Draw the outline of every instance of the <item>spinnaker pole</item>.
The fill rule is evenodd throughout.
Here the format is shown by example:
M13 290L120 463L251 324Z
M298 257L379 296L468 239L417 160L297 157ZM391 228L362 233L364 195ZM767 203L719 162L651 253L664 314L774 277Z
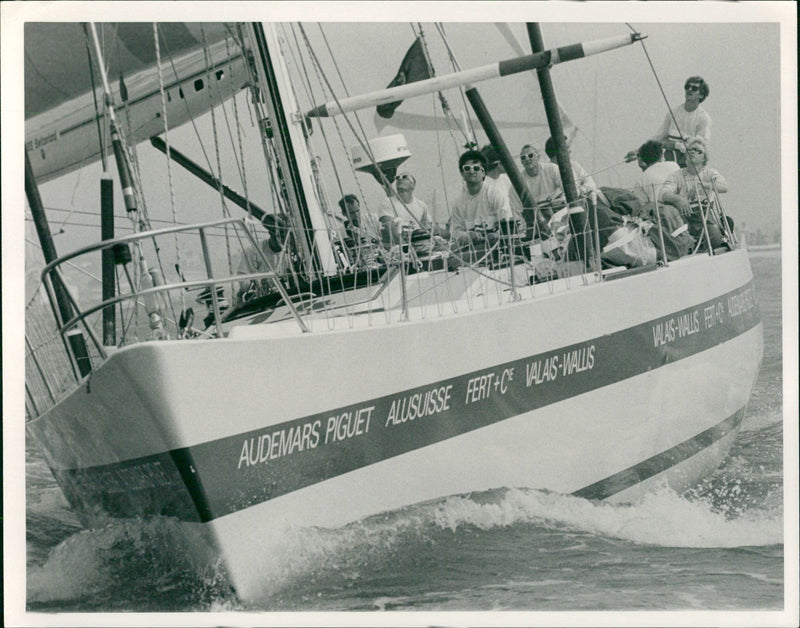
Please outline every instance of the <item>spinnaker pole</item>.
M309 111L306 115L316 117L326 117L401 100L411 97L426 94L531 70L545 68L555 64L582 58L632 44L641 38L637 33L570 45L524 56L505 60L471 69L422 80L411 83L325 103Z

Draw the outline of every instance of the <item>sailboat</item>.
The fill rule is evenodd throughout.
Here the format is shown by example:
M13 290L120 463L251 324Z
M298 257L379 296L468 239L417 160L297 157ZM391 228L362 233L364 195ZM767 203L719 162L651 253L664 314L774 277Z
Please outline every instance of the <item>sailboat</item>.
M571 195L570 176L565 174L566 207L552 216L550 235L507 224L484 250L459 251L440 234L414 224L397 238L351 238L337 229L335 204L322 178L338 174L315 158L314 142L329 143L347 131L354 136L344 147L354 176L388 194L398 169L415 151L394 128L377 138L365 137L349 113L463 86L492 144L503 143L474 86L484 80L534 71L546 77L551 66L634 44L637 33L545 51L531 26L533 53L350 96L304 83L319 67L301 64L297 44L305 31L269 22L227 26L201 47L199 70L188 61L167 81L152 69L150 98L166 109L186 84L233 76L250 91L270 182L270 203L237 193L163 140L153 142L243 211L217 220L152 229L143 218L126 146L113 149L134 233L108 237L60 257L46 245L47 224L38 220L48 261L41 275L57 326L55 349L67 358L68 375L48 373L33 342L27 357L28 429L73 509L87 527L128 518L171 517L185 525L198 550L218 554L239 597L257 598L265 579L254 550L305 527L335 527L421 501L500 487L540 488L594 500L632 501L663 484L681 492L717 467L735 441L760 364L764 337L747 254L730 235L725 247L698 246L692 255L648 264L611 265L601 256L612 238L601 230L594 205ZM95 303L83 304L64 276L71 263L103 252L103 295ZM123 143L112 103L121 96L110 87L95 25L85 33L93 48L111 139ZM33 214L42 214L35 180L77 163L65 156L56 169L28 160L26 189ZM563 137L556 104L542 88L553 138ZM257 261L256 268L233 264L233 250ZM173 246L183 251L182 263L168 264L165 250ZM42 137L67 138L61 128L31 138L37 149Z

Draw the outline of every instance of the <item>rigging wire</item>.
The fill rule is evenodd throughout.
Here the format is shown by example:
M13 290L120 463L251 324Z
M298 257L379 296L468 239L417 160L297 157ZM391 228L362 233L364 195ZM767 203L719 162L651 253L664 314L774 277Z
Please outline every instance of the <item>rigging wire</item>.
M88 29L86 23L82 23L84 37L84 41L87 51L89 71L92 82L92 89L94 100L95 116L98 128L98 134L100 137L100 152L103 159L103 168L105 172L105 159L104 144L102 140L103 134L101 133L99 120L104 117L100 113L99 107L96 96L96 89L94 83L94 77L90 47ZM84 163L88 156L89 148L87 146L79 163L78 172L71 196L71 204L74 204L75 197L79 186ZM65 233L64 228L69 218L69 214L58 228L54 235Z
M166 156L169 194L170 200L170 206L173 223L177 225L178 219L175 197L175 193L170 154L169 133L169 128L163 74L161 64L161 59L159 39L158 24L153 21L153 32L160 97L162 113L164 134L164 139L166 147ZM180 243L176 233L174 237L176 256L176 264L182 269L181 250ZM181 290L181 304L185 310L185 298Z
M638 39L650 67L653 75L671 118L676 127L677 131L680 135L682 141L685 141L685 139L670 106L670 104L653 62L647 50L644 39ZM637 31L633 28L631 24L626 22L625 24L632 32L636 33Z
M320 131L326 148L338 189L338 194L342 199L345 193L339 169L324 125L320 123ZM328 38L320 23L318 25L321 36L338 78L344 92L349 93L339 67L335 60ZM302 57L300 44L295 33L295 44L300 58L296 63L303 68L305 79L304 85L310 102L315 102L316 98L309 78L306 64ZM337 218L335 214L335 209L331 208L326 212L332 224L330 228L335 237L340 243L343 253L349 249L342 240L342 235L336 226ZM346 159L348 166L360 198L366 207L364 191L354 169L351 160ZM355 260L348 260L348 263L354 262L362 258L367 252L360 239L356 238L354 250L349 252L355 255ZM346 148L338 121L334 119L333 123L337 133L340 145L346 153ZM300 28L310 57L314 58L312 47L308 35ZM320 75L322 71L320 66L316 63L312 63L318 82L323 85ZM322 193L325 194L324 181L317 177ZM357 115L355 115L362 133L366 133Z
M339 65L335 62L335 58L326 34L322 27L318 22L318 28L328 53L331 59L335 71L344 92L345 96L349 96L349 91L340 70ZM328 143L326 134L322 124L319 125L334 168L334 174L335 174L340 195L344 194L342 183L337 169L334 162L331 149ZM351 172L354 176L362 200L364 195L357 177L351 163ZM300 25L302 30L307 49L311 52L311 43ZM338 124L334 121L341 143L344 144ZM366 135L357 113L355 117L359 124L359 129ZM320 74L321 70L317 62L314 66L318 79ZM309 94L311 102L315 102L313 94ZM308 87L310 92L310 82Z
M349 91L334 55L326 34L321 24L317 25L329 56L345 95L349 96ZM354 254L355 258L352 262L357 264L374 252L370 246L366 246L358 236L355 240ZM324 126L320 122L321 132L329 154L336 178L340 197L343 198L345 193L325 131ZM360 199L370 216L361 182L353 166L352 162L348 157L347 162ZM309 38L303 33L307 48L312 59L317 62L313 64L318 80L322 71L318 60L314 57ZM338 121L334 118L333 122L340 142L346 153L347 151L342 134L341 127ZM357 112L353 112L363 137L367 136ZM377 249L385 257L388 253L382 241L378 240ZM372 276L368 275L368 285L372 286ZM332 93L332 88L329 83L329 93ZM310 102L316 102L312 95ZM371 317L371 307L368 315Z
M446 118L463 134L465 143L469 141L467 133L462 129L458 120L452 111L443 91L438 91L437 94L442 110ZM422 49L426 59L431 75L436 76L435 70L421 23L418 23L419 35L422 45ZM442 37L444 40L443 29L442 31Z
M362 149L369 158L372 164L376 165L374 156L368 143L365 139L366 135L357 115L355 115L361 134L357 133L349 117L346 113L341 116L347 124L351 132ZM308 46L309 52L314 62L320 69L320 75L332 96L335 102L339 105L339 100L332 88L330 82L324 72L321 71L321 65L316 54L310 46ZM381 185L385 188L390 188L390 183L381 169L377 168L376 171L380 178ZM300 28L308 44L308 38L301 24Z
M220 151L215 110L213 106L213 96L210 89L208 90L209 99L212 104L210 109L214 142L215 153L217 162L218 174L218 188L222 213L225 218L230 217L230 212L227 207L222 188L222 164ZM210 65L210 55L204 26L201 22L200 28L203 41L203 54L206 67L206 73L207 79L210 83L211 72ZM226 238L226 250L229 274L233 274L230 241ZM226 225L226 235L228 230Z
M328 92L335 98L332 86L325 75L318 57L315 53L307 35L301 27L306 46L318 79L323 87L327 86ZM346 119L354 136L371 159L374 165L374 158L367 144L365 144L366 132L357 113L353 112L361 135L356 133L350 121ZM320 24L319 26L320 32L333 65L344 92L348 94L347 87L326 35ZM369 256L373 251L370 245L366 245L358 236L355 240L355 263ZM359 196L366 206L364 191L351 161L348 157L347 162ZM343 196L344 192L341 181L323 125L320 125L337 178L337 184L339 188L339 194ZM345 145L341 126L335 118L333 122L341 145L346 153L348 149ZM389 252L379 236L377 243L373 245L382 257L387 257ZM368 285L372 286L372 277L368 274ZM368 215L372 216L367 207L366 211ZM371 318L372 312L370 307L369 315ZM388 313L384 314L388 322ZM311 95L311 102L316 102ZM389 184L384 177L385 185Z
M189 122L191 125L206 163L206 167L211 175L215 176L209 155L206 151L205 146L196 123L195 117L190 107L187 99L181 98L186 109ZM164 47L167 52L167 56L176 81L179 81L179 75L171 52L166 38L164 42ZM221 177L215 177L219 180Z
M254 116L263 153L267 180L271 203L276 213L286 215L293 231L298 229L295 217L286 206L286 200L279 187L278 161L274 145L267 136L267 130L270 123L268 114L265 110L266 104L259 87L259 80L252 56L245 52L248 48L242 44L242 48L245 59L245 70L249 78L247 85L251 97L245 100L252 124ZM287 265L295 284L299 286L299 279L292 254L289 252L290 261ZM297 246L287 233L286 241L282 243L285 252L289 246ZM241 24L237 24L238 37L237 41L244 42L245 38ZM254 236L259 238L259 231ZM280 259L283 260L283 252Z
M246 160L244 154L244 150L242 136L242 130L237 101L237 96L233 88L233 84L231 84L231 99L233 103L235 128L236 129L239 153L241 157L240 175L242 183L247 213L252 219L252 208L250 204L246 171ZM231 57L228 39L226 37L226 55L228 59L228 70L233 77L233 62Z
M231 130L231 126L225 102L227 100L222 98L222 93L219 85L219 81L212 81L210 63L211 55L209 51L208 59L206 63L206 74L209 92L210 97L215 86L216 90L229 138L231 142L232 154L240 177L240 181L243 180L242 164L244 159L242 154L242 162L240 162L240 156L236 149L234 142L234 136ZM225 46L229 71L232 66L232 62L229 53L229 43L226 37ZM201 25L201 31L203 34L204 45L208 48L203 27ZM214 98L209 98L212 102Z
M444 29L444 25L440 22L436 22L435 26L445 47L452 66L455 71L461 71L461 68L451 48ZM477 137L474 126L469 116L465 122L471 134L471 139L465 130L461 129L460 125L456 121L456 125L464 136L467 143ZM465 111L469 110L463 89L459 88L459 92L464 110Z
M323 70L322 65L310 42L310 38L301 24L299 28L317 78L324 92L330 93L332 98L337 99L330 81ZM320 131L331 161L340 195L344 193L342 180L333 155L333 151L323 124L320 123ZM360 134L356 130L348 117L344 116L351 132L368 155L372 158L371 152L363 139L367 136L358 114L354 115ZM303 68L306 81L304 86L311 103L316 101L306 67L306 63L301 54L301 47L295 35L296 48L300 59L297 63ZM344 92L348 92L347 87L335 59L326 34L319 25L322 38ZM363 200L365 195L351 162L348 157L347 162L354 182L359 193L359 197ZM357 239L355 251L356 261L369 255L370 251L363 248L363 243ZM334 119L333 123L341 146L347 152L340 123ZM387 253L384 245L379 239L376 246L383 256ZM368 286L372 281L371 276L368 276ZM331 218L336 221L335 216Z
M328 228L332 240L338 240L342 255L346 256L347 248L344 243L340 231L336 226L337 219L333 208L325 206L323 202L327 196L324 181L319 175L319 164L313 162L320 160L312 159L312 168L321 204L328 223ZM304 79L302 83L310 102L315 102L314 91L309 77L307 65L302 56L302 48L298 40L296 30L292 28L295 47L291 52L297 51L295 62L302 69ZM344 194L340 173L324 126L320 124L320 130L328 155L340 195ZM300 23L299 28L302 34L310 56L313 56L309 39ZM329 53L333 59L329 43L321 25L318 25L324 42ZM363 194L349 158L347 161L362 198ZM337 263L337 273L341 280L344 265L351 262L347 260L343 263ZM338 67L334 62L334 67L345 92L346 87ZM315 64L311 64L321 85L320 76L321 69ZM335 124L341 145L346 149L338 124ZM361 246L360 241L356 246L359 256ZM327 276L326 281L330 284L331 277ZM361 129L361 123L357 116L356 117Z

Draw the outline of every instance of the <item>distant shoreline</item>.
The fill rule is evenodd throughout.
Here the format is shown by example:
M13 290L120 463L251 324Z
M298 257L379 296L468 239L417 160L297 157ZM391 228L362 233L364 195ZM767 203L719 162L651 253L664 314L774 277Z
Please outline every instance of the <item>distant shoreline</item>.
M765 257L781 257L781 251L782 251L780 243L771 243L769 244L747 245L746 248L750 258Z

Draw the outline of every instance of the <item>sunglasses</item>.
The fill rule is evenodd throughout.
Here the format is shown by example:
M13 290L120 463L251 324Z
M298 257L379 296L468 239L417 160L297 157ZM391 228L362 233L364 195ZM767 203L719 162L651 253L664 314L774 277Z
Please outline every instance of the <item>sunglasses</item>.
M685 87L685 91L699 91L701 86L692 84L693 85L686 85Z
M703 154L704 151L701 149L692 147L688 149L688 152L699 154Z
M466 173L471 172L483 172L484 170L483 166L479 165L466 165L462 166L461 170Z
M402 180L406 179L413 180L411 175L409 174L400 174L396 176L396 180Z
M539 158L539 155L535 153L528 153L520 156L521 161L525 161Z

